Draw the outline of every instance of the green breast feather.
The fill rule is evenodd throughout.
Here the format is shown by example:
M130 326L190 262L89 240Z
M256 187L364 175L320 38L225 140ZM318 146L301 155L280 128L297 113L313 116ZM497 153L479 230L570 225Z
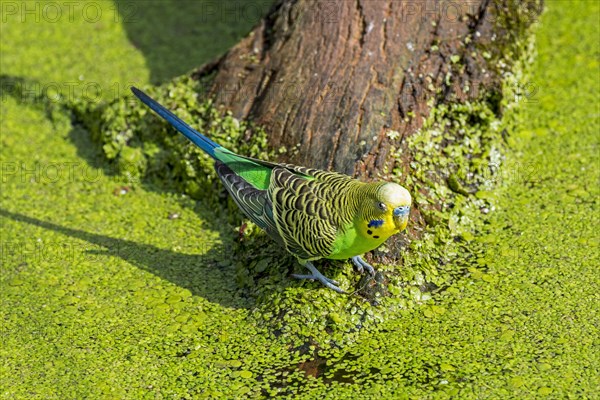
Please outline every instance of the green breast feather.
M388 237L381 237L377 239L360 235L358 230L355 224L351 224L341 231L334 244L332 254L326 258L335 259L348 259L368 252L380 246Z

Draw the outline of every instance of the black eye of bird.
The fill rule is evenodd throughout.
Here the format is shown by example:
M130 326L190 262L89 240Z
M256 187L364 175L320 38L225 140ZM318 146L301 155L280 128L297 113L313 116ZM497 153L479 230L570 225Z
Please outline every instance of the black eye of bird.
M386 206L383 202L380 202L379 201L378 206L382 211L386 210Z

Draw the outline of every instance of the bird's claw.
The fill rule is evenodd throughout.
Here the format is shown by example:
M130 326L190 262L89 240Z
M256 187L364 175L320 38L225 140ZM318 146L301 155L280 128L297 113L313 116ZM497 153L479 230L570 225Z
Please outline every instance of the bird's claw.
M304 279L317 280L321 282L325 286L339 293L346 293L344 290L337 286L340 283L332 279L326 277L321 273L317 269L312 263L308 262L304 266L309 269L312 274L308 275L296 274L292 274L292 277L299 279Z
M351 259L353 263L356 267L359 273L363 273L365 269L366 269L369 274L373 276L375 275L375 269L360 256L356 256L351 258Z

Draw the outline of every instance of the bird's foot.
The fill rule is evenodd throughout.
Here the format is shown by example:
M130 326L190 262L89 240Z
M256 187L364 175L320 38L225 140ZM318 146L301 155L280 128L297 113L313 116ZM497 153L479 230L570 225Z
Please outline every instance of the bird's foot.
M359 273L364 273L362 272L366 269L369 274L373 276L374 274L375 276L375 269L360 256L355 256L351 258L351 259L353 263L356 267Z
M310 262L306 262L305 267L311 271L312 275L292 274L292 277L299 279L306 279L317 280L321 282L325 286L339 293L346 293L344 290L338 287L339 283L336 281L328 278L318 271L316 267Z

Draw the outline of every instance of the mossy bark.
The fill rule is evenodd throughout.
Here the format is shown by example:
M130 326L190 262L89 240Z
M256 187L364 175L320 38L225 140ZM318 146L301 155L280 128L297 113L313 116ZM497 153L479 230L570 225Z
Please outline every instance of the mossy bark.
M406 164L412 156L408 153L400 160L391 156L390 147L402 147L405 138L418 130L433 108L440 104L486 98L498 112L503 68L508 68L520 50L514 46L539 14L540 1L531 0L465 0L449 2L431 1L361 0L336 2L328 0L284 0L278 2L256 28L217 62L199 68L192 76L199 78L216 72L208 93L240 119L250 119L267 129L271 146L286 149L282 159L289 162L372 178L384 171L391 171L396 163Z

